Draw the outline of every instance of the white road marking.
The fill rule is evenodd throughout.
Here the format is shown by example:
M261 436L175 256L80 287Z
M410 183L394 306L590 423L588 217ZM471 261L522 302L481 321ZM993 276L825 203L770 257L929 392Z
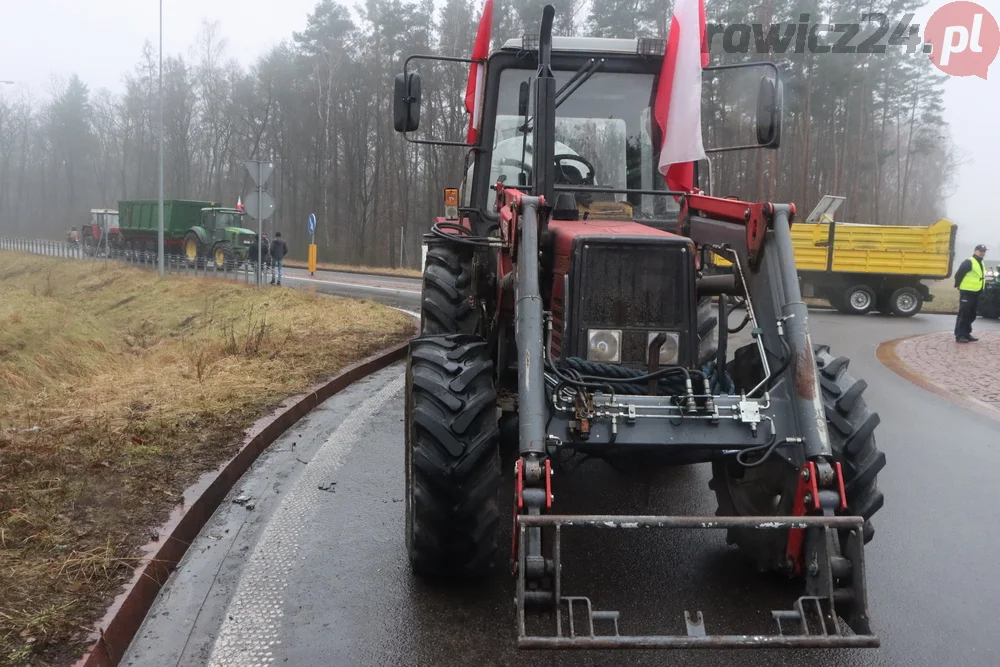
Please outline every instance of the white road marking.
M235 594L231 600L208 662L213 667L264 667L273 663L275 648L280 642L283 595L288 577L299 558L299 541L303 533L316 525L313 516L325 493L318 488L320 484L329 483L342 465L354 444L365 436L369 422L403 387L405 374L401 373L355 409L325 441L275 511L248 560Z
M419 294L419 290L380 287L353 283L348 283L293 276L285 275L284 280L292 280L305 281L336 286L353 288L364 291L385 292L400 294Z

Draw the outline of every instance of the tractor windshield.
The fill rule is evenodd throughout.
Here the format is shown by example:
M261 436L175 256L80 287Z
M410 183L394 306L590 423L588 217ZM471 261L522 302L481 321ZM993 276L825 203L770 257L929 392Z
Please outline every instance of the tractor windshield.
M215 221L217 229L223 229L229 227L234 227L239 228L243 227L242 215L236 212L218 211L216 215Z
M652 143L650 125L653 121L651 103L655 95L653 74L637 72L624 73L596 71L556 109L555 185L623 190L667 190L664 180L657 170L658 154ZM500 73L497 114L492 143L490 183L502 180L513 186L532 183L532 137L521 132L525 118L518 116L517 103L520 84L528 80L530 92L534 93L534 71L508 68ZM668 219L676 216L678 205L670 195L595 192L575 193L578 206L584 217L644 219ZM555 70L556 88L561 88L575 74L575 70ZM496 193L490 190L487 210L492 210ZM528 108L534 110L534 102L531 98Z

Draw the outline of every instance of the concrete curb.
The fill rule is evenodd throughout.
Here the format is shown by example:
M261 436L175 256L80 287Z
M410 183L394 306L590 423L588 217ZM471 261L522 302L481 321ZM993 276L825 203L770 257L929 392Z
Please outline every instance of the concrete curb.
M905 341L926 336L931 334L919 334L895 339L881 343L876 350L876 355L882 364L897 374L910 382L955 404L997 421L1000 421L1000 411L984 403L954 392L936 383L931 379L910 369L898 355L896 351L897 345Z
M74 667L116 667L136 634L159 592L191 543L236 483L265 449L295 423L318 405L354 382L405 358L409 341L389 348L343 369L332 379L314 387L306 393L286 399L275 412L260 419L248 429L241 449L235 456L215 470L204 474L198 482L185 490L181 505L175 508L166 523L159 528L160 540L147 544L143 549L142 564L135 571L124 592L117 597L96 629L98 637L86 654L75 663Z

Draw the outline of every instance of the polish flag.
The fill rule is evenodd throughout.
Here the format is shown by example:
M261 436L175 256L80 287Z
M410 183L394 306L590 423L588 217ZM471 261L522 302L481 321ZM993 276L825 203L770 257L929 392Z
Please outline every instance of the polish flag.
M702 86L702 70L709 62L704 4L704 0L676 0L667 41L654 107L654 116L660 127L663 139L658 166L670 190L689 191L693 188L694 162L706 158L702 137L701 108Z
M243 206L241 201L241 197L238 197L238 201L236 205L236 209L240 211L243 211Z
M485 66L481 63L473 63L470 69L465 97L465 106L470 115L470 121L467 138L467 143L474 143L477 139L480 121L484 79L485 79ZM493 0L486 0L479 24L476 38L470 59L485 61L489 54L491 39L493 7Z

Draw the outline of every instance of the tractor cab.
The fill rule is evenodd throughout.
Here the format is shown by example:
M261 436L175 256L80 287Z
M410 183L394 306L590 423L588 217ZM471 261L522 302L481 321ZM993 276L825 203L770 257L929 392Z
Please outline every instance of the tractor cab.
M201 209L201 226L205 233L206 243L215 246L226 244L232 248L234 254L243 258L251 245L255 235L254 231L246 227L245 223L246 213L235 208L215 207L209 207ZM220 259L224 251L216 249Z

